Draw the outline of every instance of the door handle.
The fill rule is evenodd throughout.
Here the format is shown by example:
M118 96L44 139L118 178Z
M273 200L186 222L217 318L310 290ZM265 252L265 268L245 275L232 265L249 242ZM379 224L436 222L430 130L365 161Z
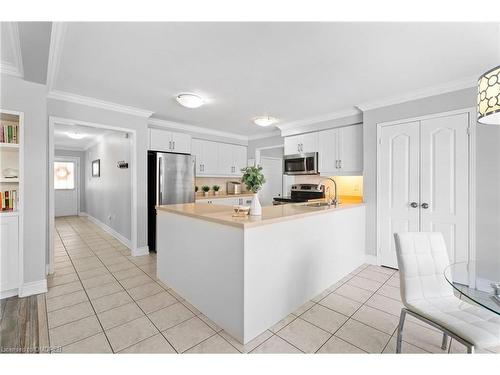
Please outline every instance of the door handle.
M418 203L416 202L411 202L410 205L412 208L417 208L418 207Z
M175 141L173 141L172 144L174 146L171 148L175 150Z
M423 209L428 209L429 208L429 204L427 203L422 203L421 206Z

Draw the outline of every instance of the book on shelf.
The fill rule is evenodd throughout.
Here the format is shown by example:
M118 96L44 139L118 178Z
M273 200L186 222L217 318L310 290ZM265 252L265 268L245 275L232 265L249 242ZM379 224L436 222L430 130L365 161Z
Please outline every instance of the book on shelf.
M15 190L9 190L7 191L0 191L0 211L13 211L17 210L17 191Z
M19 142L19 128L18 124L11 122L4 121L0 123L0 143L5 143L18 144Z

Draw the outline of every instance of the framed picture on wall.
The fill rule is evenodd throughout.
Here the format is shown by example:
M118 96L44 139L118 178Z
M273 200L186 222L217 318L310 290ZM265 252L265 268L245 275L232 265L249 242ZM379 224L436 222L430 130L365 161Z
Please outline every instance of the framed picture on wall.
M98 159L93 161L92 162L92 177L100 177L100 159Z

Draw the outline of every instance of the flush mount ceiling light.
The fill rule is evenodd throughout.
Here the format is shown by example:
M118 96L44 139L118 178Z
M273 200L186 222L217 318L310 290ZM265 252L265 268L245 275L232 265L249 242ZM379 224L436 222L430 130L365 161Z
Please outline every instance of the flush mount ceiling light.
M478 80L478 105L477 109L478 121L483 124L500 125L500 66L498 66L484 73Z
M204 99L199 96L195 94L189 93L182 93L178 95L177 95L176 99L179 104L187 108L197 108L203 105L204 103Z
M261 116L254 118L253 122L257 125L260 126L264 127L272 125L278 122L278 119L270 116Z
M85 134L79 133L75 131L71 131L66 133L67 136L73 139L79 140L85 138L86 136Z

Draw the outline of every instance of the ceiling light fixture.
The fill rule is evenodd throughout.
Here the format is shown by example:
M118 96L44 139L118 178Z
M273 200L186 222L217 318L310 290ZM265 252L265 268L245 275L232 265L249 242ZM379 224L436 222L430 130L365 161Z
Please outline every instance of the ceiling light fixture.
M74 139L79 140L85 138L86 136L85 134L79 133L75 131L71 131L73 132L67 132L66 135L71 138Z
M203 105L205 100L201 97L195 94L189 93L182 93L178 95L177 95L176 99L179 104L187 108L197 108Z
M254 118L253 122L257 125L259 126L266 127L274 124L278 122L278 119L270 116L261 116Z
M482 74L478 81L478 95L477 114L479 123L493 125L500 125L500 65Z

